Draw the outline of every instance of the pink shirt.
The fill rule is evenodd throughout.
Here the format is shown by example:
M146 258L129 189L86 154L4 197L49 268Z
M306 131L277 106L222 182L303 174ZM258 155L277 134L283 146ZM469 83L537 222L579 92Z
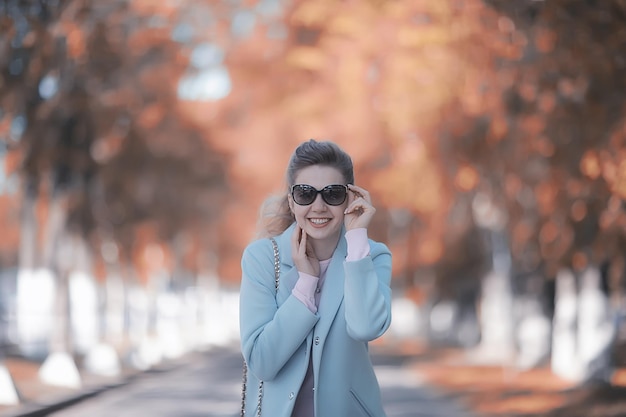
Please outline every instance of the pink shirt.
M320 276L316 277L305 273L299 272L299 278L291 293L306 306L312 313L317 313L321 293L321 289L326 277L327 269L332 259L319 261L320 267ZM314 381L311 361L309 364L307 372L297 397L293 412L291 417L314 417L314 397L313 393ZM370 251L367 233L367 229L363 228L346 231L347 251L346 261L356 261L368 256Z
M320 261L320 277L316 277L299 271L299 278L294 287L292 294L299 300L305 304L313 313L317 313L317 307L319 304L319 298L322 286L325 279L326 270L331 259ZM347 244L347 254L346 261L354 261L359 260L369 255L369 245L367 231L366 227L347 231L345 235Z

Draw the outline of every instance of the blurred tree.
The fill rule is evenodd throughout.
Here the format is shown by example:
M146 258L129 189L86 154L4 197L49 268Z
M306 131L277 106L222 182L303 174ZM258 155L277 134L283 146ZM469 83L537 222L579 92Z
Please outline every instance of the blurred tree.
M394 227L392 244L399 254L408 235L403 230L411 230L419 239L409 239L415 245L408 258L397 258L393 270L400 275L409 265L432 264L441 258L446 213L452 201L442 167L436 163L439 150L434 132L441 115L441 105L452 97L454 88L445 84L458 85L461 71L453 54L440 53L439 43L452 42L454 36L431 24L431 12L450 22L452 6L401 2L373 2L359 3L336 1L297 1L287 4L280 19L267 19L257 9L249 8L258 19L250 34L229 49L226 62L231 73L233 92L218 105L207 103L190 110L190 116L201 126L219 126L222 133L211 138L217 148L239 153L230 168L232 180L247 185L240 190L249 195L234 199L228 203L238 211L237 224L227 224L228 230L242 230L232 235L234 247L242 247L252 236L258 207L264 196L271 192L284 192L283 185L275 182L282 177L290 153L298 143L311 137L337 141L352 155L357 169L357 181L371 189L375 198L380 200L380 214L372 231L374 237L387 238L392 219L402 217L386 213L385 207L407 210L419 219L412 228ZM225 274L238 274L238 259L232 259L233 268ZM203 117L213 111L214 121ZM426 46L432 41L436 43L434 49Z
M563 285L556 281L556 310L561 311L558 304L568 296L577 297L579 302L575 355L562 370L576 378L604 377L611 364L608 358L616 332L613 317L624 298L624 228L625 220L622 167L624 163L624 96L619 93L624 87L626 71L626 33L623 28L626 18L626 3L620 0L604 2L572 1L507 3L499 1L488 2L503 15L498 20L500 32L516 43L516 57L503 66L500 78L488 85L500 94L500 118L494 111L472 128L484 132L489 143L488 151L473 155L484 180L482 185L508 216L507 229L521 293L542 296L541 278L565 279L568 268L574 271L577 283L572 294L561 293ZM572 344L558 339L569 335L555 334L554 345ZM604 300L608 292L614 299L613 308ZM555 331L562 332L558 314L554 323ZM501 161L490 160L486 155L498 155ZM563 356L562 352L555 351L553 357Z
M101 2L73 0L48 1L0 1L1 31L0 133L11 152L22 155L23 189L22 263L36 265L42 256L31 253L38 232L35 219L59 219L59 226L49 223L43 259L54 254L56 230L67 230L89 236L99 247L115 241L119 258L138 266L146 248L153 243L187 244L199 258L220 259L219 276L237 281L241 250L253 236L259 205L269 193L285 193L281 179L293 146L311 137L335 140L354 156L358 182L371 190L379 210L371 235L389 242L394 254L394 277L408 288L435 275L440 295L477 297L476 285L495 259L490 252L510 255L514 286L523 293L543 294L546 277L554 276L563 265L578 270L610 260L611 287L620 289L623 270L625 173L624 136L624 2L470 0L430 2L348 2L336 0L258 1L232 2L189 0L175 4L142 0Z
M1 45L5 52L0 59L0 106L3 123L1 135L10 152L20 154L21 162L17 168L22 179L22 215L20 239L20 270L26 272L41 268L51 271L56 278L57 291L55 316L67 319L56 320L52 342L52 352L69 350L68 289L70 272L79 269L91 274L95 264L110 266L120 265L128 280L138 279L145 286L153 285L154 266L144 263L152 244L162 244L165 250L178 254L175 260L182 264L186 254L180 247L181 236L197 234L201 237L195 241L205 250L195 250L196 259L183 265L195 271L206 266L207 258L214 262L218 259L204 254L217 250L212 228L221 214L220 203L227 188L225 169L227 159L213 150L203 138L208 132L200 132L179 116L177 82L189 65L189 51L170 38L174 21L160 21L136 8L126 1L99 2L72 0L51 2L34 0L25 2L4 1L0 3L2 31ZM147 229L151 231L149 240L143 239Z
M622 266L623 226L621 161L623 105L619 92L623 81L623 2L593 2L507 2L470 0L432 3L414 2L344 2L330 1L298 1L287 6L281 28L260 25L226 57L233 78L233 92L215 112L224 123L226 134L216 138L216 147L243 150L231 170L237 178L273 191L277 170L276 157L285 161L294 144L308 137L330 137L345 146L355 157L361 180L390 211L388 225L397 222L390 242L394 253L395 275L406 277L406 283L423 267L433 267L445 292L452 292L467 275L449 272L450 259L465 259L473 275L481 275L495 259L512 258L507 271L518 278L512 284L522 293L541 294L546 285L533 277L553 277L561 266L570 265L578 270L613 256ZM449 245L464 238L476 243L474 255L468 257L463 245ZM257 204L252 204L245 217L253 220ZM280 33L283 41L272 41L271 33ZM488 225L489 232L482 236L475 231ZM475 219L476 211L483 212L483 219Z
M618 175L621 158L624 99L620 93L624 83L624 35L625 3L621 1L597 2L511 2L487 1L502 14L496 21L499 42L505 42L512 56L508 57L492 52L488 62L492 68L498 68L498 75L474 86L482 91L476 100L483 113L474 118L460 99L454 107L464 124L460 135L450 135L457 145L452 149L457 159L468 162L481 176L476 188L488 193L507 214L512 246L520 271L528 272L541 268L551 277L562 264L581 270L588 263L601 263L619 247L619 226L612 228L625 213L609 201L621 198L622 178ZM490 44L483 44L482 48L487 51ZM615 236L607 241L607 234Z
M59 194L66 196L67 224L71 230L87 237L94 231L118 242L123 252L131 253L133 225L150 219L159 228L163 238L170 240L181 230L208 224L219 212L219 190L225 190L224 167L227 161L211 150L203 140L202 133L181 122L177 108L177 84L171 81L180 78L188 64L187 51L169 38L171 27L161 22L150 22L151 16L140 15L125 0L98 4L87 1L31 2L3 2L6 48L1 95L3 118L11 121L4 133L5 141L24 156L21 167L25 186L25 200L33 200L39 193L48 192L52 199Z

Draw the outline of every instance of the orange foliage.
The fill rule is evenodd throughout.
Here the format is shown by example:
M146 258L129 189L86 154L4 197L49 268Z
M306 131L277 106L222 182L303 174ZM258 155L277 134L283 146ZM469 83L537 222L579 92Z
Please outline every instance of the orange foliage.
M460 168L455 178L455 184L459 190L465 192L473 190L477 186L479 179L478 173L474 167L469 166L465 165Z
M130 51L146 51L156 45L167 43L170 39L170 34L168 28L164 27L165 28L150 28L134 32L127 41ZM157 73L154 75L159 75L158 71L151 70L150 73Z
M511 173L506 176L505 181L505 190L508 198L514 198L518 196L522 189L524 185L521 179L518 175Z
M420 263L427 265L434 264L442 258L444 250L443 243L436 237L428 237L420 242L419 242L416 255Z
M556 3L538 5L532 19L510 8L477 0L418 2L348 2L337 0L297 0L284 7L284 14L273 19L258 16L249 35L238 37L232 33L229 7L252 9L257 3L251 0L233 7L225 2L160 2L137 0L128 3L128 12L139 20L158 19L163 25L134 28L126 39L117 15L113 17L105 37L112 48L124 47L124 64L140 62L152 50L162 51L170 61L141 66L116 88L102 90L96 104L106 110L119 106L128 110L133 126L148 136L145 151L156 155L196 153L196 149L179 145L181 128L188 127L209 145L209 150L229 155L224 181L232 188L232 195L216 208L221 217L215 228L209 220L199 230L209 230L220 235L210 243L220 259L220 276L237 281L240 252L254 235L259 206L268 195L284 192L284 171L294 146L309 138L335 140L354 157L358 183L370 190L381 218L394 210L406 210L420 224L389 244L400 248L406 238L414 242L411 251L395 258L394 271L441 262L449 237L472 226L471 215L455 217L460 225L451 226L451 210L460 200L471 199L476 192L485 192L510 218L508 228L514 247L522 251L526 243L537 240L545 257L562 257L571 251L578 224L595 218L604 230L616 227L625 221L621 209L608 199L626 198L626 123L609 121L601 105L585 104L591 81L614 74L609 66L576 65L579 54L593 46L583 27L567 39ZM220 101L176 101L176 83L188 69L193 46L207 42L222 49L233 91ZM147 223L138 227L134 259L145 277L148 259L168 265L168 252L154 226ZM116 159L124 149L127 132L113 127L101 130L90 148L90 155L103 166ZM207 7L217 19L195 31L189 44L172 40L173 29L184 16L183 7ZM82 26L66 15L56 30L68 37L68 57L80 62L88 53L87 25ZM0 118L0 133L10 129L9 117ZM14 170L21 160L12 153L7 167ZM608 204L600 210L589 203L592 197ZM618 34L608 40L621 46ZM578 118L581 113L589 116L584 125Z
M86 42L85 35L80 27L75 24L71 22L65 22L64 25L63 30L66 34L67 40L68 54L70 58L76 59L84 55L87 47Z
M588 265L589 261L587 255L582 252L578 251L573 255L572 260L572 264L575 270L578 271L583 271Z
M140 284L147 285L150 281L150 277L161 272L172 270L173 262L171 250L158 236L158 229L155 224L145 223L136 228L132 251L132 262L135 267Z
M163 119L166 111L166 108L161 103L157 103L143 108L139 115L137 120L138 126L146 130L153 129L158 126Z
M19 167L22 162L23 157L23 153L18 149L12 151L5 154L4 157L4 161L5 175L8 177L14 174L18 174Z
M553 51L555 47L558 37L556 33L548 28L540 27L535 32L535 36L534 41L537 48L540 52L545 53L549 53Z
M151 0L134 0L129 3L130 8L137 14L145 16L159 16L170 19L176 15L179 10L179 6L174 2L155 2Z
M553 221L549 221L545 223L541 229L540 234L541 241L547 244L551 243L557 240L560 231L558 225Z
M583 220L587 214L587 208L586 203L580 200L576 200L572 206L570 211L572 219L577 222Z
M558 194L557 189L553 183L546 181L538 185L535 190L535 194L537 199L537 204L539 212L545 215L552 213L556 207L556 201Z
M17 244L20 240L20 208L19 199L12 195L2 195L0 198L0 230L2 230L2 239L0 239L0 259L8 257L13 263L17 257Z
M616 172L615 177L611 184L614 193L624 199L626 199L626 154L622 154L616 168Z
M428 215L436 212L442 208L445 191L442 186L440 177L438 172L439 168L432 157L427 154L427 150L422 144L409 142L404 147L399 149L389 168L377 175L372 181L371 189L381 197L383 203L390 206L405 207L417 213Z

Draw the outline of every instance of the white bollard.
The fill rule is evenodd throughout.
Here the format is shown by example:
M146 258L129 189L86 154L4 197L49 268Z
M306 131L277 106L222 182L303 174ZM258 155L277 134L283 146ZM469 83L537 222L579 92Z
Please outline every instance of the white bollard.
M84 364L85 370L91 374L112 377L120 375L122 369L117 351L112 346L102 343L91 348L85 357Z
M78 389L82 386L81 378L75 363L71 356L65 352L54 352L48 356L42 365L39 371L39 377L42 382L49 385L69 388Z
M19 404L20 400L15 386L13 382L12 378L8 370L4 365L0 364L0 405L10 406Z

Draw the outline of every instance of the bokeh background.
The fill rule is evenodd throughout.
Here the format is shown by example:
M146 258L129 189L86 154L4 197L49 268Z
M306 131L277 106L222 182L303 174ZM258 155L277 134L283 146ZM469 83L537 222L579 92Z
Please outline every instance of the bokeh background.
M284 169L295 146L309 138L334 140L353 156L357 183L370 190L378 212L369 235L388 244L393 253L394 324L384 343L461 349L475 361L526 370L541 368L573 385L599 382L617 387L626 383L619 371L623 367L626 211L626 0L439 0L435 1L345 0L1 0L0 11L0 361L15 356L41 362L58 353L93 372L110 372L117 356L121 364L147 368L158 361L206 345L236 341L241 250L255 237L259 207L267 196L285 192Z

